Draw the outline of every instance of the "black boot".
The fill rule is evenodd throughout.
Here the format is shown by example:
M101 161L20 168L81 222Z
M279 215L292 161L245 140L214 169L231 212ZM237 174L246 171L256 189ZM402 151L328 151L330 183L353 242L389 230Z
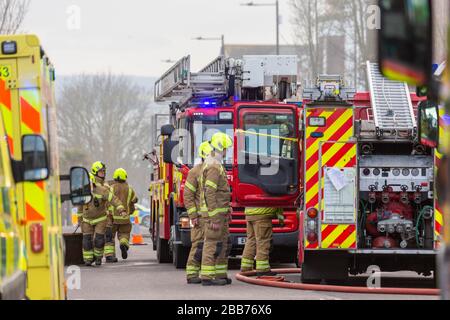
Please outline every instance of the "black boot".
M102 264L102 257L98 257L97 259L96 257L95 264L97 266L101 266Z
M128 256L128 247L122 244L121 246L120 244L121 256L122 254L122 259L126 260Z
M118 261L118 260L116 257L112 256L107 256L106 259L106 263L117 263Z
M187 279L187 283L190 284L201 284L202 282L202 280L198 277L194 277L196 278L191 278Z
M93 262L94 261L85 261L85 266L89 266L88 267L92 266Z
M227 277L228 278L220 278L220 280L225 280L226 281L226 285L228 285L232 284L232 279L231 279Z
M227 285L227 281L224 279L215 279L209 280L211 279L206 280L202 279L202 286L223 286Z

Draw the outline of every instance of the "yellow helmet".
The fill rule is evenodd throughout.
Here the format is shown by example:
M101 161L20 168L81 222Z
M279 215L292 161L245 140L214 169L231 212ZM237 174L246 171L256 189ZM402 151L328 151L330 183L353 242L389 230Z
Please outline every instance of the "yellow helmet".
M215 134L214 134L211 140L211 146L215 149L219 151L223 151L225 149L231 148L233 144L233 142L232 138L228 135L224 133L220 132L219 132Z
M199 156L200 158L205 159L210 155L213 150L213 149L210 144L209 141L205 141L200 145L198 150Z
M95 176L91 173L89 173L89 177L90 181L94 184L96 184L96 180Z
M100 170L106 170L106 166L103 162L99 161L93 163L91 169L91 173L96 176Z
M124 183L127 179L127 173L125 169L121 168L120 168L116 170L115 171L113 177L114 180L119 181L124 181Z

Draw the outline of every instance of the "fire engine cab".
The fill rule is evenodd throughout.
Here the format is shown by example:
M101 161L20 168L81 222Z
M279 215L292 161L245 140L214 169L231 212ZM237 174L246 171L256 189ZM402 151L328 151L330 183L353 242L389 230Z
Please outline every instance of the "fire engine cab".
M190 169L201 160L196 158L199 145L220 130L234 138L234 148L230 149L224 163L232 191L232 220L230 224L232 247L231 255L238 255L242 252L246 237L245 206L284 208L285 221L282 226L274 219L274 258L293 260L298 249L299 227L296 204L301 192L300 176L299 119L299 103L280 103L279 101L297 101L297 56L246 56L241 60L219 57L197 73L191 72L189 55L181 59L155 83L155 101L170 103L170 124L162 127L159 149L159 161L155 162L153 177L150 188L151 218L150 228L159 263L174 261L175 267L184 268L190 248L190 221L185 209L183 200L184 184Z
M365 273L369 266L377 266L383 271L409 270L428 275L435 270L435 255L439 246L442 215L436 204L434 193L434 173L436 157L433 150L418 143L416 118L418 99L415 94L410 94L407 84L388 80L381 75L376 64L367 62L367 70L370 93L357 93L346 88L340 76L320 76L316 87L304 92L305 111L303 120L305 160L304 165L305 174L303 211L301 221L303 233L300 238L299 259L302 265L302 281L307 282L346 279L348 275Z

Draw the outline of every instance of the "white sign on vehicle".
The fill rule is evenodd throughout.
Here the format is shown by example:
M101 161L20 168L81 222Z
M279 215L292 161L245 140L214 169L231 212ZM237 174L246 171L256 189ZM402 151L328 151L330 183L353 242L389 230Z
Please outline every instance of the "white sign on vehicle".
M245 237L238 237L237 241L238 243L238 245L245 245L246 241L247 238Z

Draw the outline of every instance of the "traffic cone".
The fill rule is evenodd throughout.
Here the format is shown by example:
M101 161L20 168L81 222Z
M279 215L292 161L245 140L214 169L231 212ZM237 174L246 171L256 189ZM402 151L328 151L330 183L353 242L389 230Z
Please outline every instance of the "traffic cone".
M140 226L138 217L137 215L134 219L134 223L132 229L132 240L131 244L134 245L145 245L144 241L143 236L140 230Z

